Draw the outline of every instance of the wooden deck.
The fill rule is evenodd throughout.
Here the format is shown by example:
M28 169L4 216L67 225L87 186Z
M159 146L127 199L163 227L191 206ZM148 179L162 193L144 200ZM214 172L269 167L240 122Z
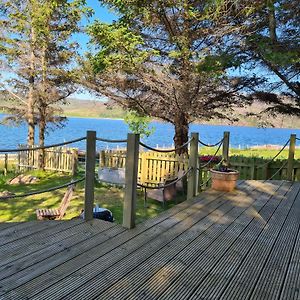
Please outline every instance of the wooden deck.
M154 219L149 220L132 230L125 230L121 226L97 220L87 223L78 220L66 221L45 221L16 224L0 224L0 299L151 299L300 299L300 184L281 181L264 182L247 181L240 183L237 191L225 194L213 191L207 191L192 201L182 203Z

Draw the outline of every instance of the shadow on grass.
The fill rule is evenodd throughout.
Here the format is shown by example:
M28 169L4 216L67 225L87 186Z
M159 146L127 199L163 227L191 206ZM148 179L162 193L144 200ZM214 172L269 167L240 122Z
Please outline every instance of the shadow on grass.
M37 195L19 198L0 200L0 222L19 222L36 220L36 215L35 210L38 208L58 208L67 188L62 189ZM40 180L33 184L24 184L12 185L8 184L9 180L15 176L12 173L5 177L0 175L0 191L6 190L15 194L20 194L42 190L61 185L70 182L72 178L71 176L52 172L33 171L28 173L38 178ZM97 182L95 184L95 203L104 208L111 210L117 223L122 224L123 212L123 207L124 189ZM136 222L139 223L149 218L153 218L165 210L175 205L174 201L168 203L164 209L161 203L150 199L147 200L147 208L144 207L144 196L143 192L138 191L136 217ZM64 219L70 219L74 217L78 217L84 206L84 182L80 182L76 186L74 193ZM81 178L84 175L80 172L75 179ZM176 201L180 202L184 199L181 195Z

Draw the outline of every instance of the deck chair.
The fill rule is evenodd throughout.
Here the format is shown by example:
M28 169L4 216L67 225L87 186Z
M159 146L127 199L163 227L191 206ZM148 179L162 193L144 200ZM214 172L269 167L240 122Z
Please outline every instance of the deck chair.
M146 191L145 198L145 207L146 205L146 200L148 197L152 199L156 200L163 203L163 206L165 206L166 202L169 201L173 200L176 196L176 183L174 183L169 186L159 189L148 189L150 190ZM163 186L172 183L177 178L170 180L165 180L163 183L159 184Z
M73 192L75 188L75 184L69 186L60 204L59 208L47 209L37 209L36 211L37 219L40 220L46 220L44 219L53 220L61 220L65 214L66 210L70 203L70 201L73 195Z

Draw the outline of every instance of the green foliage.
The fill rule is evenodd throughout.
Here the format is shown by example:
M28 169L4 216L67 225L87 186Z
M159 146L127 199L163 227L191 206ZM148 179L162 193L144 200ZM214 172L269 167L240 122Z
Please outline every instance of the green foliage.
M127 25L124 25L120 22L109 24L103 23L99 21L95 21L93 25L89 26L87 30L91 37L91 40L94 44L99 45L99 49L96 55L92 58L92 62L94 67L94 71L96 74L105 70L120 69L129 71L134 67L145 61L149 56L151 52L141 50L141 46L143 45L143 40L140 35L136 34L129 29Z
M144 116L142 116L137 113L133 111L132 111L128 113L127 113L124 119L124 121L128 124L130 131L134 133L139 134L143 137L144 136L148 137L152 134L154 133L155 129L154 127L149 128L149 124L151 120L150 117Z

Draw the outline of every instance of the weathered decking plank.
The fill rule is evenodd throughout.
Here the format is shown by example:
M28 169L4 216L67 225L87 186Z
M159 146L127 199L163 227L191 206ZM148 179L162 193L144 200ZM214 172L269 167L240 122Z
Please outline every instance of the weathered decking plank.
M14 280L20 277L23 273L27 273L29 267L37 268L38 263L44 264L44 260L51 258L52 265L56 261L55 258L59 258L60 261L65 251L66 252L73 246L79 254L87 239L97 239L94 245L99 245L103 240L106 241L108 237L112 237L125 231L122 227L113 228L117 226L107 222L99 222L99 220L94 220L90 222L78 223L76 224L79 225L65 230L67 231L61 232L54 237L54 239L49 238L49 241L41 241L34 245L27 246L23 253L14 253L6 258L1 260L0 275L0 280L13 275L13 274L18 273L18 275L14 276ZM24 272L20 271L25 270Z
M4 243L0 247L0 299L6 300L31 299L35 300L50 299L180 299L298 299L300 286L300 183L277 181L268 182L246 181L239 186L239 191L232 193L224 193L208 191L191 201L184 202L155 218L151 219L131 230L126 230L118 225L96 220L88 223L76 220L69 222L33 222L0 226L0 238Z
M236 243L237 244L237 240L244 236L244 241L240 245L241 249L247 247L246 240L247 242L247 237L251 237L254 233L251 231L255 230L257 222L253 215L253 208L261 214L263 214L267 217L272 214L275 208L271 209L268 201L271 196L274 202L279 203L280 194L287 191L283 188L280 192L273 197L273 195L266 196L266 198L260 197L256 203L245 211L241 216L226 229L224 233L199 255L195 257L192 264L181 273L172 284L166 289L162 289L163 293L156 299L185 299L193 294L201 284L202 281L212 272L216 265L224 256L230 247ZM231 261L228 262L230 265Z
M208 211L212 211L221 204L213 198L205 204L204 202L194 204L176 215L165 220L160 224L145 231L142 235L140 234L125 242L122 246L122 251L120 252L119 248L115 248L109 251L105 251L103 257L98 253L93 261L87 261L84 257L83 260L78 260L77 264L81 266L75 273L72 269L72 275L64 278L58 283L47 290L42 297L38 294L36 298L41 299L47 299L51 295L59 298L64 297L64 299L69 292L69 288L71 285L73 290L78 291L78 295L81 295L80 288L84 283L89 282L102 270L109 268L115 263L125 258L130 260L126 263L131 265L138 262L144 253L144 255L151 253L164 245L168 240L176 237L181 231L190 226L189 224L198 213L200 208L203 210L202 217L206 215ZM172 231L172 236L164 233L170 231ZM86 297L88 293L86 291L82 297ZM106 275L102 277L106 280ZM109 283L107 279L105 283ZM55 269L53 271L57 273Z
M180 237L187 240L196 234L199 235L213 224L214 217L218 217L221 213L218 211L224 207L225 211L233 209L234 207L228 200L226 196L222 196L218 201L214 201L213 205L209 210L207 205L206 209L197 211L159 236L126 257L105 269L99 268L94 273L94 277L90 279L84 284L83 284L71 294L63 295L64 299L90 299L93 297L100 295L101 299L106 293L106 288L114 283L118 282L122 277L127 275L131 271L132 271L145 261L152 256L162 252L165 247L168 253L171 249L169 243L179 244L180 240ZM234 195L237 199L240 195ZM181 242L181 246L184 246L184 242Z
M162 287L166 288L166 285L171 282L178 273L189 266L193 261L197 254L202 252L225 231L227 227L243 213L248 207L244 205L234 206L235 198L239 200L242 195L243 199L240 204L245 203L252 204L256 199L251 199L250 195L254 196L255 192L251 192L248 196L240 194L229 198L215 213L208 216L207 229L201 232L197 228L197 226L191 227L187 232L183 234L159 251L154 254L151 258L140 264L133 270L116 283L99 295L99 299L110 299L114 297L124 299L130 295L130 299L155 299L158 295L158 290ZM180 264L176 269L176 262Z
M194 209L200 208L212 202L224 193L212 192L207 192L204 199L199 202L195 200L188 203L183 203L176 208L172 209L168 212L137 227L116 238L112 238L106 242L105 247L101 245L94 247L90 246L96 242L90 239L84 246L86 251L80 250L85 253L78 254L71 256L75 249L71 248L67 255L60 258L65 261L57 261L61 264L56 263L54 264L49 262L42 264L40 268L36 268L37 266L30 268L26 271L18 273L17 281L16 276L12 277L10 281L6 281L2 289L0 289L0 295L15 288L13 292L6 295L7 299L16 299L20 296L21 299L24 294L31 297L36 294L43 290L62 279L79 270L85 265L90 263L102 256L116 249L118 257L122 256L118 249L124 243L128 244L130 240L136 237L138 239L133 246L138 247L142 245L146 240L158 235L180 221L178 219L183 218L191 214Z
M264 299L277 299L279 296L282 284L293 252L296 241L297 234L300 226L300 201L295 201L284 223L269 255L268 259L264 265L251 296L251 299L263 298ZM268 277L268 281L264 279ZM299 192L297 196L299 198Z
M262 270L266 261L280 231L295 201L295 197L299 191L299 184L297 183L294 187L292 192L287 196L286 201L282 201L279 207L264 228L264 230L255 242L255 247L251 248L247 256L240 265L238 270L231 279L222 296L223 299L238 299L250 297L257 280L257 278Z
M5 245L0 245L0 266L7 262L4 260L8 258L14 260L16 255L21 254L26 255L26 253L31 253L31 249L30 245L33 245L34 250L38 250L38 246L37 242L46 244L57 237L59 237L61 232L65 232L69 229L72 229L77 232L77 228L73 228L85 221L82 220L70 220L72 221L59 223L55 226L51 227L47 227L43 230L38 232L33 235L21 237L19 239L3 244Z
M0 245L4 245L10 243L19 239L33 235L44 230L49 230L50 227L54 227L58 225L59 223L63 223L63 221L48 221L49 223L42 222L42 223L38 221L32 221L28 222L25 222L15 226L10 227L6 229L0 231Z
M282 284L282 288L281 293L279 299L282 300L295 299L299 299L300 295L300 228L299 230L296 239L295 247L294 247L292 256L288 266L288 268L285 279L284 283Z

